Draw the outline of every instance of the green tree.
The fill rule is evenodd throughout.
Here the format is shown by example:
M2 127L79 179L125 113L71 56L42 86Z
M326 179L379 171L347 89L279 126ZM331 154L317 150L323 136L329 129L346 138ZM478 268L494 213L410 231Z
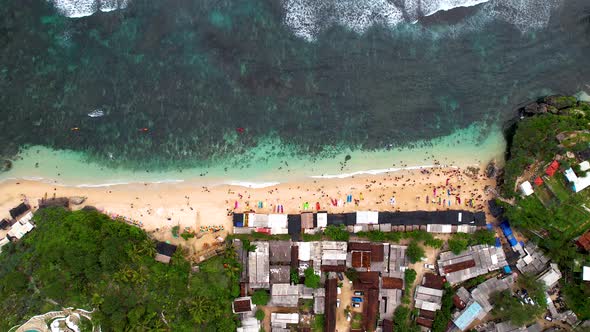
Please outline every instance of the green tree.
M419 261L425 256L425 252L423 248L416 240L412 240L408 246L407 251L406 249L406 254L411 263L415 263Z
M253 304L260 305L266 305L269 301L269 297L270 299L268 292L265 290L256 290L253 294L251 298Z
M454 293L451 287L448 283L445 283L443 296L441 302L441 310L436 311L432 329L433 332L444 332L447 330L448 324L452 317L451 314L453 306L453 299Z
M350 236L350 235L347 231L344 225L329 225L324 231L324 235L326 235L330 240L335 241L348 241Z
M543 309L537 305L533 305L523 304L507 290L508 291L498 292L492 295L490 298L494 306L492 314L495 318L503 320L509 320L514 326L522 326L535 320L543 311Z
M321 279L319 275L315 274L314 270L312 267L308 267L304 272L305 279L304 283L306 287L315 288L319 288Z
M265 316L265 312L263 310L259 309L255 312L255 318L260 321L264 320Z
M469 244L469 240L467 235L462 233L457 233L452 235L452 236L448 241L449 248L454 254L458 254L466 250Z
M358 271L352 268L348 268L345 272L346 277L351 281L355 281L358 280Z
M290 274L290 279L292 284L296 284L295 285L300 283L300 279L299 274L297 269L291 269Z
M495 243L495 233L492 231L485 229L481 230L477 230L472 236L473 241L472 244L483 244L494 245Z

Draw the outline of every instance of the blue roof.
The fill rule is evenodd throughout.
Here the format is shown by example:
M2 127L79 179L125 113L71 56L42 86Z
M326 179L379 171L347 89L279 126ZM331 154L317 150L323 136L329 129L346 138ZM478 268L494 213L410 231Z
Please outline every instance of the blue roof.
M499 237L496 237L495 240L495 246L497 247L501 247L501 241Z
M503 267L505 273L508 274L512 273L512 271L509 265L507 265Z
M500 228L501 228L505 236L507 236L512 235L512 231L508 222L506 221L505 221L500 224Z
M492 230L493 229L493 225L490 223L488 223L486 227L487 227L488 230Z
M483 310L482 306L478 302L474 302L468 306L465 310L453 323L461 330L465 330L477 317Z

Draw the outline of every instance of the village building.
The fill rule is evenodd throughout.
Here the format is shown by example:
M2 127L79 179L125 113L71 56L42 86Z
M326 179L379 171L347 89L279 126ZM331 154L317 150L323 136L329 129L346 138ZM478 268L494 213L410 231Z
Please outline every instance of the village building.
M582 277L583 281L589 282L590 280L590 267L588 266L583 266L583 268Z
M234 300L232 304L232 309L233 313L237 314L248 313L253 311L255 306L253 305L251 301L251 297L239 297Z
M22 238L23 236L29 232L35 227L30 220L31 218L27 217L30 212L30 211L23 215L26 217L24 217L14 224L8 232L7 235L8 238L17 240ZM31 212L31 216L32 218L32 214Z
M457 296L459 301L466 304L464 309L455 314L453 320L454 325L461 331L468 329L471 324L477 320L481 320L493 309L493 305L490 302L490 295L494 293L503 291L511 288L515 281L513 276L509 276L503 279L493 278L489 279L479 285L469 293L465 288L461 287L457 292Z
M9 210L10 215L13 219L17 220L26 213L29 212L30 212L31 209L29 205L25 203L21 203L16 207L12 209Z
M269 252L269 242L260 241L252 242L252 244L256 247L253 252L249 252L248 259L248 277L249 287L253 289L270 289L270 275Z
M486 324L481 328L476 329L479 332L540 332L543 330L540 324L536 323L529 326L516 327L509 322L505 322L495 323L493 321Z
M534 192L533 188L530 182L529 181L525 181L519 185L519 189L522 195L525 196L529 196L533 194Z
M156 253L157 251L155 258L156 261L161 262L167 264L170 262L171 258L174 254L176 252L177 246L164 242L158 242L156 246Z
M414 296L415 303L414 307L419 309L419 314L416 320L417 324L430 329L432 327L436 311L441 309L444 283L444 278L431 273L426 273L423 278L420 286L416 288Z
M545 256L539 247L530 241L525 244L524 248L524 253L516 263L516 267L521 273L538 275L538 274L545 270L549 262L549 258Z
M573 191L577 193L581 191L590 186L590 172L586 172L590 169L590 162L584 161L579 164L580 170L585 174L576 174L571 167L567 169L564 173L565 176L569 182Z
M485 245L478 245L470 247L460 254L455 254L449 251L441 253L438 262L439 274L445 277L449 283L456 284L461 282L499 269L506 265L506 257L504 252L501 247L496 247Z
M557 284L559 280L562 276L561 272L558 267L556 263L551 263L549 267L540 275L539 274L538 280L543 282L547 288L548 289L550 289L557 285Z
M297 326L299 322L299 313L271 313L271 327L273 332L290 332L291 330L288 326Z
M588 230L575 241L576 245L580 248L586 251L586 252L590 252L590 230Z

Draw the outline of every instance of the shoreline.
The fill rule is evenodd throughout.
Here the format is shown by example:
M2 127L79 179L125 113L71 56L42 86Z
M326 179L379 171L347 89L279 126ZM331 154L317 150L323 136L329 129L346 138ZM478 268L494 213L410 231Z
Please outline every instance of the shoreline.
M88 205L112 216L122 216L141 223L143 229L157 239L188 247L191 253L201 252L204 245L213 243L218 236L224 237L233 231L231 213L253 210L260 213L272 213L278 205L284 206L284 213L295 214L302 212L305 201L310 207L309 211L314 211L317 203L323 211L338 213L360 211L417 211L456 210L487 211L487 199L491 198L497 182L484 176L485 165L475 174L473 168L444 167L427 169L408 169L374 175L366 174L342 178L307 179L282 183L262 188L251 188L233 185L206 186L188 182L176 183L142 183L124 184L105 187L85 187L63 186L35 181L17 180L7 180L0 184L0 218L7 217L9 210L26 200L35 208L40 198L83 196L88 198L83 204L71 207L74 211ZM224 230L217 233L206 232L204 237L187 240L172 237L170 229L175 226L197 232L203 227L222 226ZM345 203L347 194L353 196L353 202L331 205L334 199ZM395 197L395 203L391 204L391 197Z

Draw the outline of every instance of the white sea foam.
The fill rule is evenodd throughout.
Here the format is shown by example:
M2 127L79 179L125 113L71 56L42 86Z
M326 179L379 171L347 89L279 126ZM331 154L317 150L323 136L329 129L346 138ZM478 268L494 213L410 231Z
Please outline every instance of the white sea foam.
M53 4L62 15L73 18L89 16L98 11L107 12L126 8L129 0L47 0L53 3Z
M417 23L421 17L432 15L440 11L446 11L461 7L470 7L486 3L484 10L489 17L500 19L515 25L523 31L533 28L540 28L546 26L549 21L552 11L564 0L282 0L286 11L285 23L296 35L312 42L322 29L334 25L340 25L348 28L358 33L362 33L375 24L384 25L392 27L400 23Z
M369 170L363 170L350 173L333 174L325 175L321 175L309 176L312 178L334 179L336 178L340 179L344 178L348 178L353 176L364 175L374 175L405 170L427 169L432 168L438 168L443 167L456 168L455 166L441 165L423 165L419 166L414 166L394 168L379 169Z
M231 181L222 183L226 185L239 186L256 189L260 188L264 188L274 186L280 184L280 182L254 182L234 181Z

